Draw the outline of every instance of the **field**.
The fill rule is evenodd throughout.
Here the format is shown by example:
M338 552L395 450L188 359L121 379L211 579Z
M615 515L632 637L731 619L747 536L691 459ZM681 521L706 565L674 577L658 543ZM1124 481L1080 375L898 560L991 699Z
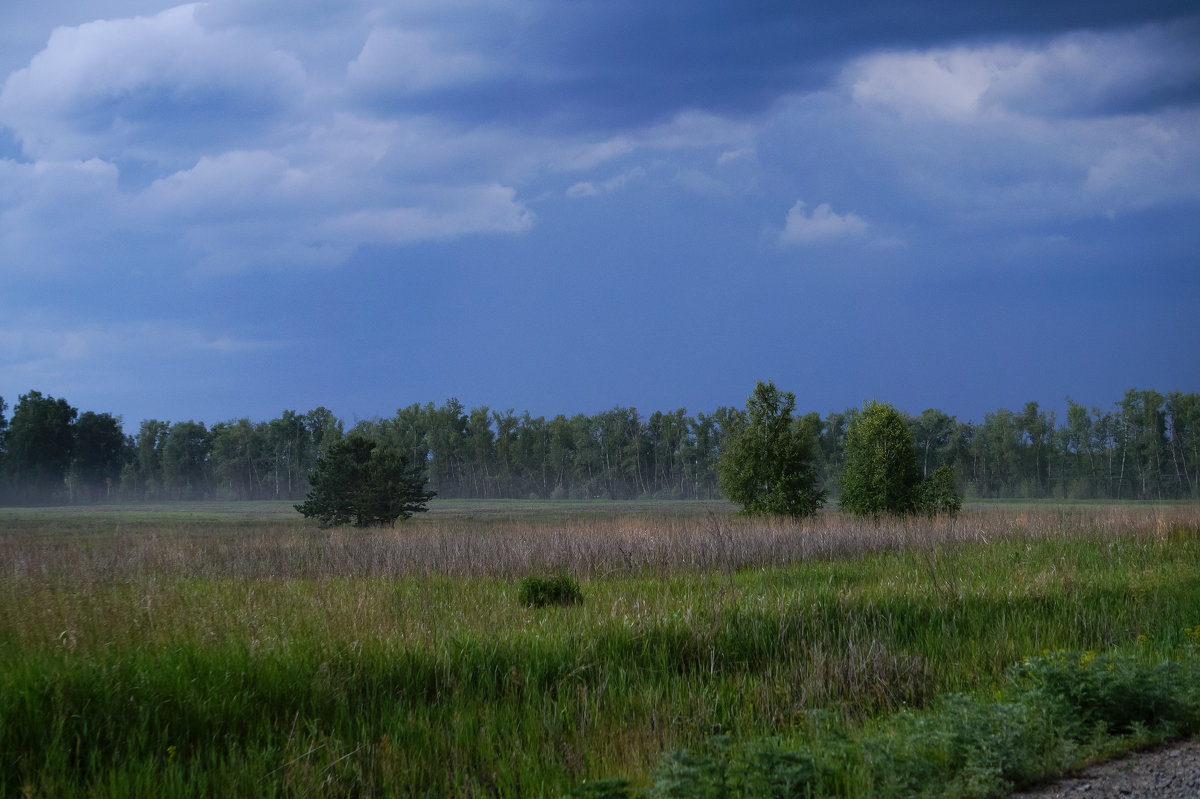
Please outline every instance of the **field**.
M285 502L0 510L0 796L548 796L657 791L765 741L786 765L792 750L834 740L844 742L842 771L825 775L831 793L889 795L859 753L944 710L953 694L988 703L1008 700L1015 664L1066 662L1086 679L1090 663L1194 666L1200 635L1200 506L1193 504L999 504L971 506L957 518L862 524L831 512L803 522L748 520L719 503L447 502L395 529L322 531L300 519ZM1028 767L1030 777L1100 751L1200 729L1195 712L1160 732L1139 720ZM563 574L577 579L585 601L577 606L533 608L517 601L522 578Z

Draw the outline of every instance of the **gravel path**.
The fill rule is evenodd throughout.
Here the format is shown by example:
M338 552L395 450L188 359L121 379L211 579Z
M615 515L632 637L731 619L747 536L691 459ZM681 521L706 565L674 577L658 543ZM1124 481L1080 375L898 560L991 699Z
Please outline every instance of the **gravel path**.
M1046 799L1095 797L1105 799L1200 799L1200 740L1180 743L1133 754L1087 767L1074 776L1043 785L1034 790L1013 794L1011 799Z

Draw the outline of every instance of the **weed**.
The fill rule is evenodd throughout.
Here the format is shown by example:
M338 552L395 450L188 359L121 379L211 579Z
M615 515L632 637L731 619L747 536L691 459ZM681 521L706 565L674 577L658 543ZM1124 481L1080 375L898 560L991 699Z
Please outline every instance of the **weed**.
M518 589L518 599L524 605L534 607L544 607L548 605L567 606L582 604L583 596L579 583L573 578L567 575L559 575L554 577L526 577L520 581Z

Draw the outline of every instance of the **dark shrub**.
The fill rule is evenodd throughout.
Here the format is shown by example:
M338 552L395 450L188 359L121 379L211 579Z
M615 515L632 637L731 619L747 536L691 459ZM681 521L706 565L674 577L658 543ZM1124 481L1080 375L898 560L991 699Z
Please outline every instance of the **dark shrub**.
M560 575L552 578L530 577L522 579L519 585L518 594L519 601L526 606L539 607L550 605L570 606L582 603L583 599L579 584L575 579L567 575Z

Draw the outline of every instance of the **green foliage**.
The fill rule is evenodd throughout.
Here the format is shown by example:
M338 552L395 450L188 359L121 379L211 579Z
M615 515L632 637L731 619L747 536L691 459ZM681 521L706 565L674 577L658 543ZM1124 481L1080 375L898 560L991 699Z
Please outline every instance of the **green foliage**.
M957 492L954 470L947 464L940 465L926 479L922 478L913 436L902 415L888 403L871 402L850 425L845 440L846 465L841 484L840 507L859 516L905 515L919 513L927 515L956 514L961 510L962 500ZM934 419L928 411L925 419Z
M957 490L954 469L947 464L942 464L918 485L917 511L928 516L935 516L940 514L955 515L961 511L962 499Z
M1125 735L1139 728L1156 730L1171 737L1200 729L1200 668L1196 663L1164 662L1149 666L1130 656L1084 652L1055 652L1024 660L1011 671L1010 678L1022 695L1048 710L1056 729L1066 736L1082 740L1100 730L1107 734Z
M1151 665L1131 655L1056 652L1025 660L1010 669L996 702L950 693L933 709L925 712L902 711L857 734L839 726L820 730L811 740L792 745L773 739L738 741L727 735L715 736L698 749L672 752L661 759L649 798L710 797L749 799L764 797L870 795L885 797L1000 797L1072 765L1081 754L1106 752L1124 735L1137 745L1196 734L1200 726L1200 663L1193 654Z
M80 415L74 426L74 457L70 471L72 478L79 481L85 490L91 490L93 495L106 493L119 478L122 468L132 457L132 449L123 432L120 419L107 413L99 414L89 411Z
M4 465L11 482L18 488L18 495L26 501L39 502L54 498L61 493L74 451L73 426L78 412L63 399L45 396L36 390L21 396L11 418L5 438L5 454Z
M840 507L859 516L902 515L917 512L919 502L918 489L921 479L913 437L899 412L888 403L870 402L848 428L845 441L846 466L841 483Z
M411 467L402 454L356 434L351 435L330 445L309 477L311 488L305 502L294 507L306 517L316 517L322 527L353 523L357 528L372 525L391 525L426 509L425 505L436 493L425 489L425 478L418 467Z
M759 382L747 402L745 423L728 432L719 463L719 482L725 497L741 505L747 515L781 515L800 517L812 515L822 506L826 493L817 487L819 478L813 465L812 432L809 425L793 423L795 396L790 392L780 392L773 383Z
M567 606L581 604L584 600L579 582L568 575L559 575L551 578L535 577L528 577L521 580L518 587L518 599L523 606L542 607L549 605Z
M698 752L676 751L664 755L656 772L649 796L671 799L732 799L736 797L752 797L756 799L788 799L792 797L812 795L821 785L832 781L821 764L808 752L800 750L784 750L775 740L755 741L739 744L731 735L718 735L709 739Z

